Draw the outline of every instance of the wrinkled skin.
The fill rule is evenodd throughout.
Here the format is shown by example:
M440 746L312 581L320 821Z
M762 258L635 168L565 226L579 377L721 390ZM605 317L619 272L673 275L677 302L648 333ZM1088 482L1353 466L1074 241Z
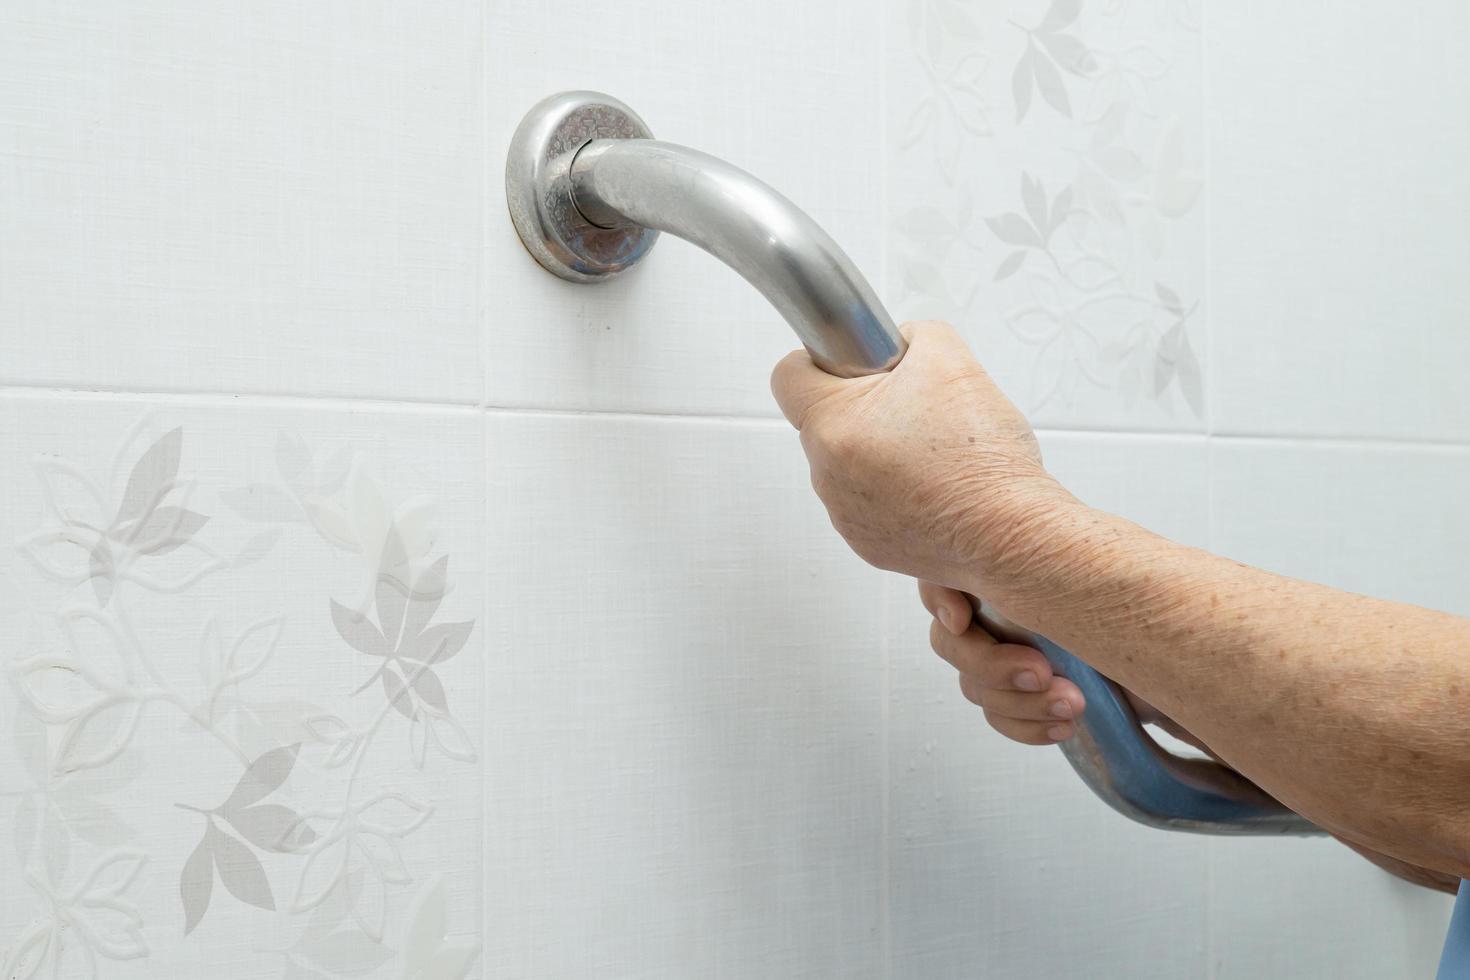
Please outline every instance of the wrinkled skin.
M998 641L972 622L969 595L983 595L1010 619L1028 626L1039 594L1054 607L1071 606L1077 622L1092 620L1086 576L1051 571L1067 564L1060 556L1084 543L1101 554L1132 533L1092 516L1045 471L1033 430L948 325L927 320L902 326L910 350L893 372L857 379L837 379L817 369L804 350L792 352L775 367L771 388L787 419L797 428L811 467L812 483L839 534L869 564L919 578L921 601L935 618L930 637L934 651L958 670L961 693L981 708L992 727L1013 740L1035 746L1071 738L1086 702L1074 683L1054 675L1044 656L1028 647ZM1375 863L1419 885L1454 892L1459 877L1388 854L1369 844L1374 834L1342 834L1321 814L1309 815ZM1128 695L1139 717L1225 761L1202 739L1129 690ZM1359 598L1317 591L1303 598L1359 614ZM1187 570L1199 562L1151 546L1151 559ZM1273 581L1252 582L1237 593L1276 596L1284 590ZM1294 606L1273 609L1288 637ZM1135 591L1144 602L1159 604L1156 587L1147 584ZM1205 585L1222 571L1206 569L1194 576ZM1432 623L1425 636L1445 637L1444 623ZM1244 709L1227 697L1219 700L1234 715ZM1240 775L1241 782L1267 797L1268 793ZM1085 529L1081 534L1058 533L1071 525ZM1185 636L1199 631L1186 624Z

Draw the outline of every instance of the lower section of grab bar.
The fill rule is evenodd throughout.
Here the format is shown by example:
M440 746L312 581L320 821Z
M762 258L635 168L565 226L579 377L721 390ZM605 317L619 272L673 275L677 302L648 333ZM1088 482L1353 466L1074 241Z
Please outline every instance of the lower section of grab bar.
M1323 834L1314 824L1269 797L1238 774L1211 760L1183 758L1170 753L1149 737L1119 687L1065 649L1046 639L1015 626L982 604L976 618L993 635L1035 647L1044 654L1055 672L1077 684L1087 702L1075 736L1061 745L1063 753L1080 778L1109 806L1135 821L1155 828L1215 835L1271 835L1304 836Z

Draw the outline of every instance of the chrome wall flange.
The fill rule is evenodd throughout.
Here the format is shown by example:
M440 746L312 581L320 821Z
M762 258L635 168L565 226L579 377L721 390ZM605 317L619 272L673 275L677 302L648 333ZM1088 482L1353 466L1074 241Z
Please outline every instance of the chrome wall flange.
M658 230L631 224L610 228L599 227L586 219L574 204L569 172L577 151L594 139L647 139L653 137L647 125L627 105L609 96L589 91L571 91L553 95L536 104L514 132L508 154L505 179L507 201L512 221L523 244L540 265L561 278L582 283L601 281L616 275L643 258L658 238Z

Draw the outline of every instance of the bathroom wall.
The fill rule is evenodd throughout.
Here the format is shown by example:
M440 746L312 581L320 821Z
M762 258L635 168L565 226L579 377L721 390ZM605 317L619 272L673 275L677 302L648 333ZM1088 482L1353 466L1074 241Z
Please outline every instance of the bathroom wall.
M852 254L899 316L950 318L1039 427L1049 466L1077 493L1168 535L1284 572L1469 615L1470 415L1458 378L1470 349L1468 80L1452 61L1470 14L1448 0L1377 13L1331 5L1108 0L549 5L545 3L124 5L18 0L0 8L0 795L0 975L87 977L1419 977L1432 972L1449 902L1394 880L1330 841L1225 840L1147 832L1092 799L1055 750L1019 748L992 734L928 647L912 583L871 570L846 552L807 486L805 461L765 389L768 370L794 339L762 299L710 257L671 239L624 279L591 289L554 280L524 255L505 214L500 172L510 132L532 102L560 88L602 88L635 106L656 132L750 168L806 207Z

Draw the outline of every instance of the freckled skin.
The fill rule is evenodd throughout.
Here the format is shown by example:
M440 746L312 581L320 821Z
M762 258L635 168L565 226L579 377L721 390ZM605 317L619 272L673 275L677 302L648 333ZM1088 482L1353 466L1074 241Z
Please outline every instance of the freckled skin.
M930 634L935 650L959 669L963 691L1003 735L1035 745L1072 735L1074 726L1048 712L1059 699L1076 715L1085 707L1074 685L1053 676L1039 652L995 641L972 624L965 594L985 596L1006 617L1061 644L1127 689L1144 716L1157 719L1378 864L1414 882L1451 891L1470 863L1470 713L1456 703L1470 653L1470 621L1425 609L1378 600L1279 576L1172 542L1081 503L1045 471L1031 428L947 325L928 322L903 325L911 349L892 373L841 380L820 372L800 350L778 364L771 386L811 463L812 482L839 533L871 565L921 578L924 603L945 623ZM1017 677L1033 671L1035 688L1017 686Z

